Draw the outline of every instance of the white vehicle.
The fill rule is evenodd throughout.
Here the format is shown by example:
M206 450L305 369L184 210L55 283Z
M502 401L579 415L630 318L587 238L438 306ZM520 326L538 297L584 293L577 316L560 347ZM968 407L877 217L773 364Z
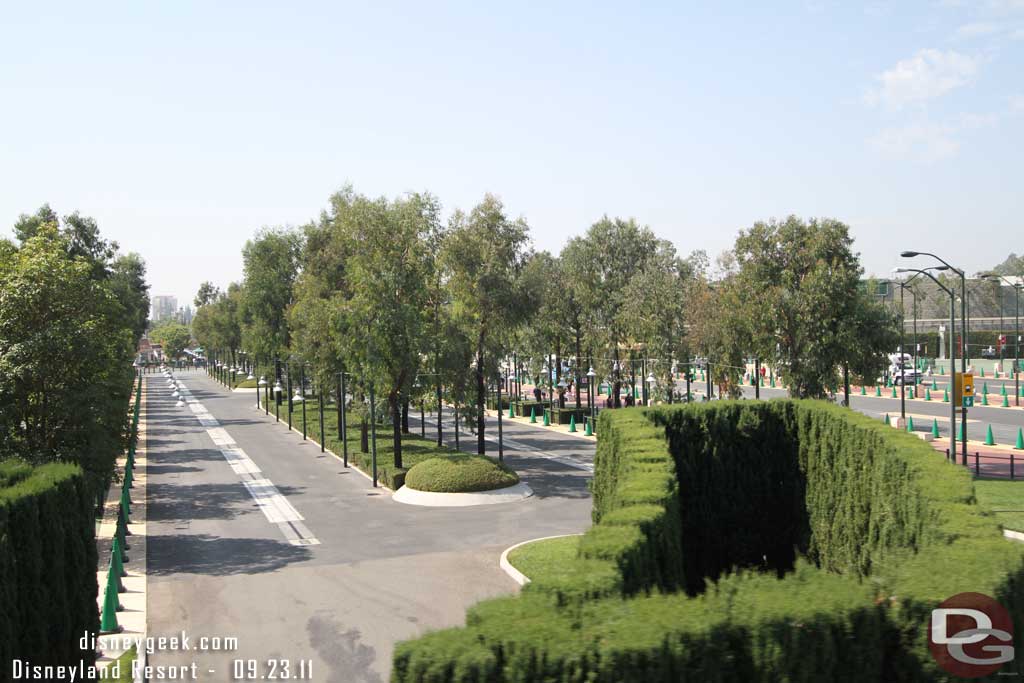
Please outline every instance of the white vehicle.
M920 382L921 377L921 373L914 367L913 356L907 353L897 353L888 355L890 363L888 373L892 378L894 384L899 385L905 381L907 384L916 385Z

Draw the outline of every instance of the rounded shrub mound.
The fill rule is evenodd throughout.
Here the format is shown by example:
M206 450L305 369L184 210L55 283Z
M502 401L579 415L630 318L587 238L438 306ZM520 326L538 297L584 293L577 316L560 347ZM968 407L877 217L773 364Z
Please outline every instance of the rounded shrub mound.
M414 465L406 474L405 485L412 489L423 491L452 493L485 491L513 486L519 482L519 476L509 468L486 457L477 455L430 458Z

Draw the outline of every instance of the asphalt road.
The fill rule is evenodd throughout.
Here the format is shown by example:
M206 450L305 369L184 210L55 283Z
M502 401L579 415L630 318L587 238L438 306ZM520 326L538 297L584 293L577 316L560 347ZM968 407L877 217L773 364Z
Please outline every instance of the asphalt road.
M189 405L177 408L162 375L147 375L148 474L149 480L148 623L150 636L170 636L185 630L193 650L161 651L150 657L153 666L196 666L198 681L233 681L233 660L256 660L256 676L269 675L272 660L289 660L292 677L298 672L300 660L311 660L312 680L333 683L388 680L393 643L436 628L463 624L466 608L484 598L515 592L519 587L497 567L500 552L510 545L534 537L579 532L589 526L591 503L587 486L595 447L583 439L523 425L506 424L506 458L536 493L524 502L469 508L423 508L394 503L384 489L372 489L369 480L275 421L256 409L253 394L232 394L200 372L178 372L188 390ZM199 637L238 638L237 651L198 652ZM461 445L472 447L466 434Z

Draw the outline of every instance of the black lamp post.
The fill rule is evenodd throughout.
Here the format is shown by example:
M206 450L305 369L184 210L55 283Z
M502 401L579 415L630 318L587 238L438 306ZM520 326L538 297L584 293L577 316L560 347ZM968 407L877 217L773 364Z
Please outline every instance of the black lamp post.
M950 321L951 329L955 329L955 294L953 290L948 288L930 273L925 270L898 268L895 272L900 273L911 272L928 277L941 289L950 295ZM956 449L956 407L955 402L950 400L950 456L955 459ZM950 343L951 364L955 366L955 340L951 334ZM966 444L966 422L964 422L964 435ZM946 268L932 268L936 270L943 270ZM966 466L966 453L963 460Z
M595 410L595 389L594 382L597 375L592 365L591 365L587 373L588 383L588 406L590 414L590 423L592 433L596 433L596 428L595 419L596 415Z
M502 412L501 389L502 382L500 369L499 367L497 382L496 381L497 390L496 394L497 404L498 447L498 457L499 463L503 461L503 447L502 424Z
M287 397L287 414L289 431L292 429L292 394L291 371L290 361L286 361L285 366Z
M909 258L920 256L929 256L940 262L945 268L935 270L949 270L959 275L961 283L961 317L963 332L961 341L966 351L961 354L961 363L962 373L966 375L967 365L966 350L969 331L969 319L967 315L967 300L966 277L964 271L956 268L936 255L928 252L908 251L902 251L900 257ZM962 421L965 426L963 430L962 449L962 464L967 465L967 408L962 405ZM951 372L955 373L955 363L951 363L953 367ZM952 327L951 334L956 330ZM931 278L937 283L937 279ZM955 319L951 316L951 322Z
M347 396L345 384L345 378L347 374L344 370L338 373L339 377L337 400L338 402L338 433L342 444L343 456L343 466L348 467L347 431L346 416L346 408Z
M1024 284L1017 282L1012 284L1015 292L1015 335L1013 371L1015 382L1015 405L1020 407L1020 383L1019 379L1020 365L1020 340L1021 336L1020 327L1020 293ZM981 276L987 279L998 279L1001 287L1003 282L1003 277L993 273L986 273Z
M257 409L259 406L259 396L261 389L264 393L264 399L263 403L265 410L265 414L269 416L269 384L265 376L261 376L257 384Z
M292 398L292 403L300 403L302 407L302 417L303 421L302 434L303 441L307 439L307 415L305 397L305 389L304 362L299 362L300 376L298 386L296 387L295 394Z
M375 406L374 385L371 379L368 388L369 392L370 412L371 448L372 476L372 484L375 489L378 485L377 452L376 441L375 418L376 420Z

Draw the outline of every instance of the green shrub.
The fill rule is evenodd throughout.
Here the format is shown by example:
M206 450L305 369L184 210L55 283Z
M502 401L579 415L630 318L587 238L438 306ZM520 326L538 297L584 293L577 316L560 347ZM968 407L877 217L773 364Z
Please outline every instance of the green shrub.
M541 564L520 597L486 601L468 611L466 628L435 633L396 648L393 681L516 680L679 681L946 680L925 647L930 609L955 593L977 590L1003 603L1017 623L1024 623L1024 551L1004 539L993 515L976 504L969 473L949 463L922 441L838 406L803 401L717 403L602 412L594 481L594 527L581 538L576 559L548 568ZM1024 647L1024 633L1015 634L1015 647Z
M434 457L416 464L405 474L405 484L414 490L437 492L465 492L482 491L502 488L514 485L519 481L518 475L506 466L484 456L472 455L459 455L444 457Z
M85 631L98 632L95 529L92 496L80 466L57 463L26 469L23 463L4 462L0 467L7 484L0 487L0 645L0 660L6 668L14 657L25 657L40 665L71 665L84 659L87 666L93 664L94 652L78 650L78 641Z

